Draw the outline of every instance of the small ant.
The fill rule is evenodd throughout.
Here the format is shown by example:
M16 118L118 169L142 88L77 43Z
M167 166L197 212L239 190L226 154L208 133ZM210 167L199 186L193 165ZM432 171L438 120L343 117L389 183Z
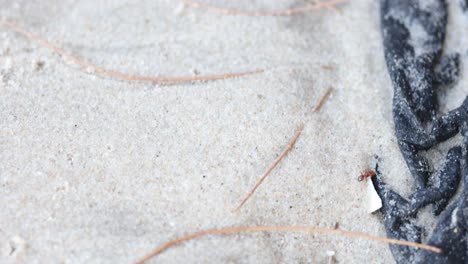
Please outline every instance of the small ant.
M370 169L365 170L358 178L358 182L359 181L367 180L367 178L376 176L376 172Z

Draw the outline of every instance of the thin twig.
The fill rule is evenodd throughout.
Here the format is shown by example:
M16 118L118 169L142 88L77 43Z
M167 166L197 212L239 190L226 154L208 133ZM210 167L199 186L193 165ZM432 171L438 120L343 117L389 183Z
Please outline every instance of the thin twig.
M320 110L322 106L333 90L333 87L330 86L322 96L316 105L313 109L312 112L316 112Z
M201 3L197 1L191 0L181 0L186 4L195 8L199 8L209 10L214 12L232 15L257 16L288 16L297 14L304 13L325 8L332 8L339 4L346 2L348 0L332 0L325 2L318 2L304 6L304 7L273 11L246 11L235 9L224 8L208 4Z
M242 208L242 207L250 198L251 197L266 178L272 171L288 153L292 148L297 141L304 128L304 124L302 123L301 123L298 128L293 138L288 145L283 151L280 155L268 169L265 173L246 196L235 210L232 211L237 211Z
M347 231L337 229L323 228L315 228L296 226L254 226L252 227L232 227L206 230L190 234L170 241L157 248L137 262L135 264L142 264L168 249L184 242L208 235L223 235L253 232L300 232L318 234L330 234L349 237L358 238L397 245L408 246L431 251L440 254L442 251L438 248L433 246L402 240L392 239L370 235L364 233Z
M0 18L0 24L1 24L37 43L44 47L51 49L54 52L69 59L76 64L85 70L89 69L94 70L97 74L128 81L136 81L149 82L158 84L165 83L178 83L198 81L209 81L233 78L241 76L257 74L262 72L265 70L257 70L244 72L220 74L218 75L194 76L174 77L157 77L133 75L111 70L109 70L87 61L71 54L61 48L52 44L46 40L36 35L25 30L14 23Z

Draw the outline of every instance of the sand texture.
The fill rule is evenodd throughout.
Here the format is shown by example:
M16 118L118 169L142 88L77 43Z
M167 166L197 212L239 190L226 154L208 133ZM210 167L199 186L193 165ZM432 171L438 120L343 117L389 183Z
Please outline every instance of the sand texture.
M357 181L358 174L373 164L373 155L379 155L385 180L403 195L409 195L413 182L396 143L391 112L393 89L385 65L380 31L378 1L356 0L339 6L339 12L327 9L285 17L255 17L228 15L181 5L177 0L140 1L0 0L0 17L14 22L72 53L103 67L127 73L150 76L192 76L265 69L263 73L226 80L164 85L102 77L92 70L83 70L71 61L0 25L0 263L132 263L166 241L185 234L205 229L245 225L293 225L332 228L337 221L341 229L385 236L381 215L367 213L366 183ZM336 251L336 263L394 263L387 244L335 236L292 233L259 233L204 238L170 249L154 259L154 263L328 263L327 250ZM446 53L459 52L462 56L462 77L455 87L440 92L441 110L446 111L460 105L468 92L468 15L462 13L457 1L451 1ZM304 131L293 149L239 212L231 212L286 146L301 122L305 124ZM206 3L246 10L275 10L302 6L308 2L299 0L252 0L246 1L202 0ZM334 90L318 112L312 112L313 107L330 85ZM431 157L442 157L453 142L449 141L430 153ZM420 220L433 226L429 207Z

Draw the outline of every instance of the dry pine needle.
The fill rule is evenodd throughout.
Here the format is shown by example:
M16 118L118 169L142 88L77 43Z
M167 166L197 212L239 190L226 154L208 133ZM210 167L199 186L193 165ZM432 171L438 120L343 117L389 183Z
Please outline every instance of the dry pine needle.
M194 76L174 77L158 77L134 75L107 69L87 61L74 55L55 45L54 45L43 38L20 27L14 23L4 19L0 19L0 25L3 25L12 30L24 36L30 40L35 42L38 44L51 50L57 54L67 58L80 67L85 70L91 69L97 74L99 75L116 78L121 80L130 81L150 82L155 84L170 83L181 83L199 81L209 81L233 78L248 75L258 74L263 72L263 70L258 70L242 72L221 74L217 75Z
M346 231L338 229L322 228L315 228L296 226L254 226L248 227L230 227L226 228L205 230L180 237L165 243L135 263L138 264L142 264L172 247L176 246L184 242L210 235L223 235L258 232L298 232L316 234L327 234L357 238L397 245L408 246L431 251L437 253L442 253L441 249L433 246L407 241L374 236L363 233Z
M336 5L346 2L346 0L331 0L323 2L319 1L314 1L314 3L307 5L303 7L287 9L283 10L271 11L246 11L237 9L225 8L213 5L202 3L198 1L190 0L181 0L187 5L193 7L207 10L219 13L231 15L256 16L288 16L300 14L322 9L327 8L336 11Z
M252 188L239 205L235 210L234 208L234 212L240 210L244 205L251 197L255 192L258 188L268 176L281 161L291 150L299 138L304 128L304 124L302 123L301 123L298 128L294 136L288 145L274 162L267 170L264 174L257 182L253 188Z

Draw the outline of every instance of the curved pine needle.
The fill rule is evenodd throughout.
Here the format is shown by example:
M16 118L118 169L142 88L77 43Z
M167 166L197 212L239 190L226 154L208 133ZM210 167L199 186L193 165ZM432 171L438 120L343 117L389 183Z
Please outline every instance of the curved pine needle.
M317 234L330 234L339 236L343 236L355 238L360 238L373 241L397 245L408 246L431 251L437 253L442 253L441 249L433 246L407 241L387 238L370 235L363 233L346 231L337 229L321 228L315 228L296 226L255 226L251 227L230 227L226 228L205 230L180 237L165 243L151 252L141 259L136 262L136 264L142 264L172 247L176 246L184 242L206 236L211 235L222 235L257 232L299 232Z
M168 83L180 83L198 81L209 81L233 78L248 75L258 74L265 70L258 70L242 72L221 74L217 75L195 76L173 77L157 77L133 75L107 69L87 61L72 54L56 46L39 36L25 30L14 23L0 18L0 25L3 25L16 32L37 43L38 44L51 50L57 54L67 58L80 67L85 70L90 69L100 75L128 81L136 81L149 82L157 84Z
M236 9L225 8L213 5L201 3L197 1L191 0L181 0L186 4L195 8L199 8L219 13L231 15L256 16L287 16L299 14L313 11L318 10L324 8L334 9L336 5L346 2L346 0L332 0L324 2L316 1L312 4L307 5L303 7L272 11L247 11Z

